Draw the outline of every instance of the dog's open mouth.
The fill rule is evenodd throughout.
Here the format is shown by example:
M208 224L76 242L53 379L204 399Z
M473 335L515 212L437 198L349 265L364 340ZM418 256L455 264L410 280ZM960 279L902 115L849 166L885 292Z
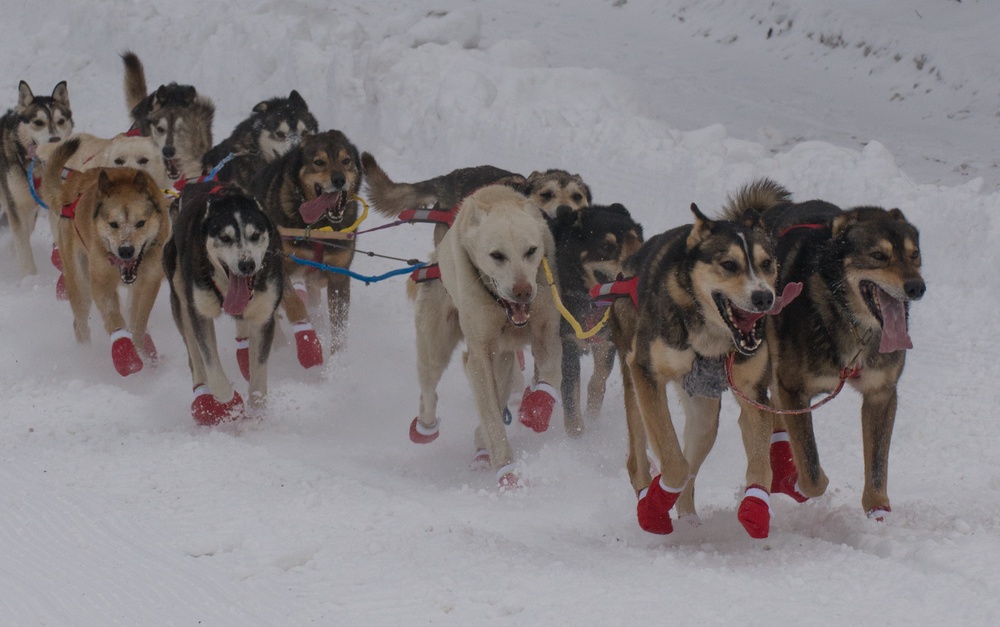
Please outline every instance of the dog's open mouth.
M348 202L348 195L347 191L331 192L325 192L321 184L315 183L313 190L316 197L312 200L304 202L299 208L300 215L307 224L312 224L318 221L325 215L331 223L339 223L343 218Z
M765 312L749 312L737 307L720 293L714 293L713 298L722 318L730 330L737 350L744 355L753 355L763 342L763 332Z
M132 258L127 260L122 259L116 255L111 253L108 254L108 262L113 266L119 269L121 280L124 285L132 285L137 279L139 268L144 256L144 249L139 254Z
M498 299L505 311L508 320L514 327L521 328L528 324L530 317L530 303L519 303L510 301L503 299Z
M170 180L176 181L180 178L181 174L179 166L179 161L175 158L167 159L163 159L167 174Z
M886 353L909 349L914 346L908 333L906 316L905 303L889 294L874 282L862 279L859 284L859 289L862 297L869 310L878 321L882 329L879 353Z
M255 275L243 275L232 273L228 267L224 267L229 280L227 290L224 296L222 306L224 311L228 314L234 316L242 315L253 297L254 292L254 288L253 284Z

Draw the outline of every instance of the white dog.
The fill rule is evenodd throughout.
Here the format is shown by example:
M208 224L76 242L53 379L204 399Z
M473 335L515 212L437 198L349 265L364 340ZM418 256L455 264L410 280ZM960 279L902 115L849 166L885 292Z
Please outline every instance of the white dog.
M536 383L525 394L520 410L520 421L536 431L545 431L556 401L561 380L561 344L559 336L559 317L541 265L544 256L551 260L554 249L551 234L539 210L530 199L510 187L495 185L481 188L463 201L456 221L435 250L442 280L420 283L417 288L416 315L418 374L421 389L420 412L410 425L410 440L419 443L431 442L438 436L437 399L436 387L458 342L464 337L467 347L463 360L481 420L475 436L477 462L489 462L497 473L500 490L517 487L518 479L513 470L513 454L505 432L504 421L517 349L530 342L535 361Z

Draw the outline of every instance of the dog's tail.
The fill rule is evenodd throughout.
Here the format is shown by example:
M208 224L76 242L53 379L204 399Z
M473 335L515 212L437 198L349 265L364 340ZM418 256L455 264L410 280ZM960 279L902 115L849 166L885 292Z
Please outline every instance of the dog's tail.
M124 66L124 87L126 104L130 113L148 96L148 90L143 66L137 55L131 51L126 50L121 55Z
M741 220L747 212L752 209L759 213L763 213L767 209L778 204L790 201L791 193L785 188L770 178L763 177L744 186L734 195L729 196L723 212L723 219L732 220Z
M45 162L45 166L42 171L42 178L40 192L43 199L50 208L58 206L62 183L62 170L80 147L81 141L79 137L72 137L58 145Z
M369 192L369 199L374 209L379 213L387 217L396 218L405 210L433 205L438 199L437 195L420 184L402 183L393 182L370 153L364 152L361 157L362 165Z

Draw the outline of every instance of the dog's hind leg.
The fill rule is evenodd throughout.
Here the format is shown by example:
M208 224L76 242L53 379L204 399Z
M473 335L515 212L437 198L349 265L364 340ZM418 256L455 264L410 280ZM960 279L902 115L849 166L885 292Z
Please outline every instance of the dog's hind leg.
M711 398L689 395L680 384L675 386L685 414L685 424L683 433L684 447L684 456L690 465L691 478L678 499L676 507L678 516L697 516L695 504L695 488L696 478L700 468L714 444L717 436L721 403L721 398Z
M581 395L580 388L580 361L581 355L580 348L575 338L571 336L564 336L562 344L562 377L561 392L566 433L573 435L583 434L584 424L581 417L580 400Z
M865 481L862 499L862 504L867 515L881 521L890 510L890 506L887 489L888 458L897 405L897 391L895 385L887 386L866 392L863 396L862 409L862 425L865 466Z
M625 411L627 423L629 442L629 452L627 460L627 468L633 488L637 494L650 485L652 479L647 451L647 438L636 396L630 368L622 359L621 370L623 380Z
M604 400L607 381L613 369L616 354L616 350L613 343L608 341L594 343L591 347L594 364L593 372L587 387L587 396L586 415L588 420L596 420L600 415Z
M813 428L811 411L801 414L784 416L784 423L787 429L795 466L798 472L798 489L805 497L816 497L822 495L830 482L821 466ZM809 399L786 388L780 382L773 387L773 400L778 409L800 409L808 407Z

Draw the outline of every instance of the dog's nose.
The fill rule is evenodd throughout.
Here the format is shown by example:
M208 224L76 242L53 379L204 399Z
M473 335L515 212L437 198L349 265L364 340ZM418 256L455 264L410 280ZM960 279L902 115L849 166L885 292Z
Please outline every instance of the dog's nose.
M340 173L335 174L331 175L331 182L332 186L336 189L343 189L346 183L346 178L344 174Z
M131 245L123 245L118 248L118 256L123 260L128 260L132 258L135 253L135 248Z
M912 300L919 300L925 294L926 288L925 282L921 279L909 279L904 284L904 291L907 297Z
M165 145L162 149L162 154L164 158L170 159L174 158L176 154L176 148L172 145Z
M575 209L568 205L559 205L556 210L556 215L568 213L575 211Z
M56 136L50 136L49 143L55 143L60 141L60 137Z
M524 281L519 281L514 284L512 290L512 295L516 301L521 303L530 302L533 294L533 291L531 283Z
M771 308L774 303L774 296L773 292L765 290L756 290L751 295L751 302L758 312L761 311L765 311Z
M247 260L242 260L238 262L237 267L240 273L245 276L253 275L256 267L254 260L250 259Z

